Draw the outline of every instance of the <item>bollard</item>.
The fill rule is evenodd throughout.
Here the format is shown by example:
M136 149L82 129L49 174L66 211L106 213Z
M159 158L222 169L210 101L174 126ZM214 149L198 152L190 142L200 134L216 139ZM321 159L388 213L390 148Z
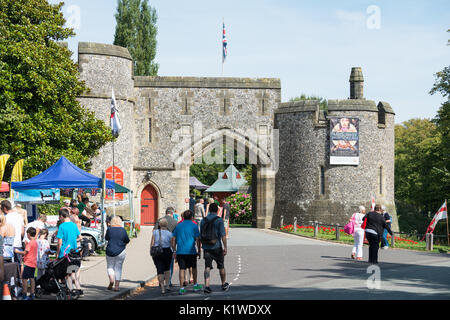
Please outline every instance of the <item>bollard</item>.
M316 221L314 221L314 237L316 237L318 233L318 222Z
M281 218L280 225L282 229L284 226L284 222L283 215L281 215Z
M432 251L433 249L433 234L431 233L427 233L426 236L426 250L428 251Z
M395 246L395 234L394 231L391 237L391 248L394 248Z
M338 224L336 224L336 240L340 240L340 225Z
M294 217L294 233L298 232L297 231L297 217Z

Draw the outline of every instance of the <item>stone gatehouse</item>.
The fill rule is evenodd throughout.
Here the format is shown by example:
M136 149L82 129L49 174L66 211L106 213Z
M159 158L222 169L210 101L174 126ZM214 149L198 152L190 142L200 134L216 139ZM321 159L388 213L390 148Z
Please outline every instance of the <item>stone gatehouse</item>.
M79 99L80 103L109 125L111 92L114 88L122 129L120 136L114 143L115 165L123 174L123 184L132 190L136 221L144 225L152 225L158 217L163 216L166 207L173 206L182 211L188 208L189 186L189 166L226 142L231 142L235 149L243 151L247 161L253 159L253 225L259 228L278 227L280 215L285 216L284 221L291 223L294 216L304 222L318 219L325 223L342 223L361 204L368 206L372 195L379 202L388 206L389 212L395 214L393 181L394 155L394 114L388 103L365 100L362 95L362 81L353 81L350 100L328 100L328 110L321 111L317 100L292 103L281 103L281 84L279 79L261 78L133 77L133 61L127 49L112 45L92 43L79 43L78 58L80 77L91 90ZM358 117L360 125L359 164L355 166L343 165L330 165L328 147L330 142L328 124L330 117ZM112 164L112 143L100 149L99 155L92 160L92 173L98 176ZM248 131L258 136L258 143L248 138ZM260 147L263 139L267 148Z

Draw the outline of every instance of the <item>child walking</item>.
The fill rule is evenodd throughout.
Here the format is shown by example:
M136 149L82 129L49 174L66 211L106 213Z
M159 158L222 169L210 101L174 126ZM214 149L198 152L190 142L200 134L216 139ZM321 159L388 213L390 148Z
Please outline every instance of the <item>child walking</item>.
M24 255L23 262L24 262L23 275L22 273L23 300L33 300L35 293L35 278L34 278L37 265L37 258L38 244L36 240L36 228L30 227L27 231L27 236L30 241L28 243L24 251L18 251L18 253ZM30 296L27 296L28 288L28 279L30 280L31 294Z
M38 245L37 266L37 279L39 279L44 273L47 266L49 262L49 254L52 253L48 239L48 230L46 229L41 229L39 233L38 239L37 241Z

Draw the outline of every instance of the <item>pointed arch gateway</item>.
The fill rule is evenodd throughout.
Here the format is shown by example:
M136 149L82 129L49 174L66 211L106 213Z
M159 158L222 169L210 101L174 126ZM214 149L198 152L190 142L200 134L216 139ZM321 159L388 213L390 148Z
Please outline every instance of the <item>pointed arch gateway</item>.
M238 164L253 164L252 192L252 204L253 214L252 223L253 227L262 228L270 228L272 224L272 219L275 200L275 174L278 167L278 136L273 135L268 138L267 148L264 148L259 145L260 137L250 137L242 132L225 128L221 128L195 141L181 149L177 156L174 160L174 164L177 171L177 188L183 196L178 198L189 198L189 167L195 163L196 159L201 159L207 156L207 160L212 161L208 156L214 150L220 149L223 145L227 145L227 153L225 162L228 164L234 163L234 153L232 158L228 156L229 149L238 154Z

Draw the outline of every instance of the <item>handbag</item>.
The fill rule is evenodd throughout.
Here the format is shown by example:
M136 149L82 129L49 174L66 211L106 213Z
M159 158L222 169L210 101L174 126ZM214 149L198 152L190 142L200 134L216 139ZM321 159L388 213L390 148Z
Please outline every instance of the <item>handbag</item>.
M161 243L162 242L161 235L161 229L159 229L159 234L160 238L159 241L159 245L157 246L152 246L150 252L151 256L153 257L157 257L161 255L163 253L163 249Z
M362 229L365 229L366 228L367 220L368 219L367 216L368 215L366 215L364 220L361 226Z
M347 223L344 227L344 232L350 235L352 235L354 234L355 224L355 214L353 214L351 221Z

